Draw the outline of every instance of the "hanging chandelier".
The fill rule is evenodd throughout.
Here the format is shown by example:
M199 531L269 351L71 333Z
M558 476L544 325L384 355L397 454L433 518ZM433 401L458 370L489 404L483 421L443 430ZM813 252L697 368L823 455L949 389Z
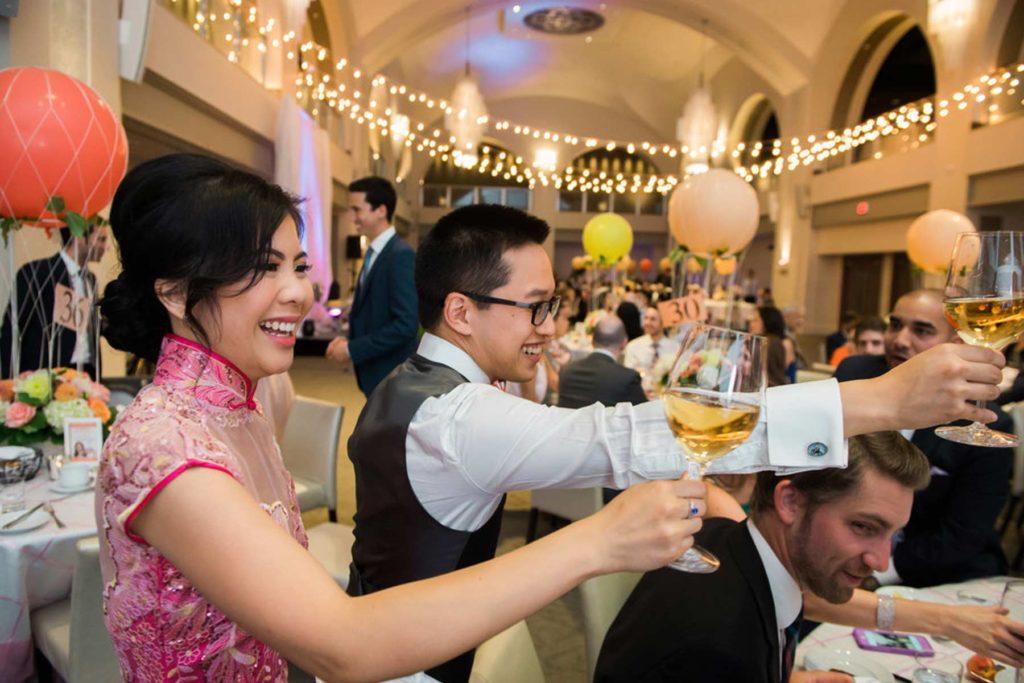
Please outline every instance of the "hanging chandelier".
M449 100L450 108L445 115L445 126L453 139L453 154L456 165L466 168L473 168L479 161L477 150L487 126L488 116L485 102L478 85L471 73L470 60L469 5L466 10L465 55L465 70L463 76L459 79Z
M959 64L962 60L964 50L974 22L976 0L929 0L928 7L928 29L930 33L938 38L946 54L947 61L953 65Z
M685 104L682 115L677 121L677 138L687 151L682 161L684 173L693 174L706 172L709 168L710 151L716 133L717 125L716 113L709 88L705 85L704 56L706 50L702 50L698 87ZM705 34L707 20L703 20L702 38Z

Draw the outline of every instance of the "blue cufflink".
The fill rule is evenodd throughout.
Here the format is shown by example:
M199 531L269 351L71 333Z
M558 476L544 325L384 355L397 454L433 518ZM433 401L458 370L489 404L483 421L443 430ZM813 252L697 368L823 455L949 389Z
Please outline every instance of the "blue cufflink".
M828 452L828 447L824 444L820 442L814 442L807 447L807 452L810 457L824 457Z

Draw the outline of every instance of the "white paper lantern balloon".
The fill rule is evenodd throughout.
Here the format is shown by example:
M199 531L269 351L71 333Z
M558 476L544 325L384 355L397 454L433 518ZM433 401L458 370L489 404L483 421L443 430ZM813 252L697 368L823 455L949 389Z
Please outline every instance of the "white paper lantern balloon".
M906 232L908 256L913 263L926 272L944 274L948 267L954 243L957 235L964 232L976 232L976 228L966 216L952 210L941 209L928 212L915 219Z
M678 243L687 247L690 252L705 255L717 253L734 254L747 246L756 234L759 221L758 197L752 187L733 172L722 169L714 169L696 176L692 176L674 190L669 202L668 217L671 231Z

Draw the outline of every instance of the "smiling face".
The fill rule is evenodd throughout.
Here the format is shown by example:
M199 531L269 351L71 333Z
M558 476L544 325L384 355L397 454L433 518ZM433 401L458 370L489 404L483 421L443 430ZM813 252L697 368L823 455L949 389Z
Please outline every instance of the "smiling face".
M353 224L359 234L367 236L371 240L387 229L389 225L386 206L382 204L375 209L366 199L366 192L351 192L349 196L350 203L349 210Z
M230 360L252 380L287 371L292 364L296 329L312 305L312 287L307 275L309 268L306 255L302 249L294 222L288 217L274 233L269 256L258 283L247 289L248 280L226 287L211 306L196 306L195 316L208 334L212 350Z
M656 340L662 335L662 324L661 317L657 309L653 307L650 307L645 310L643 320L643 332Z
M789 528L787 543L790 549L791 564L800 584L831 603L838 604L849 601L856 587L875 571L885 571L888 567L894 533L909 521L914 492L871 467L866 467L859 485L841 498L805 512L802 518Z
M556 328L553 316L548 315L540 326L533 326L531 310L503 304L491 304L484 307L459 294L450 294L446 315L448 324L461 335L464 347L478 365L490 378L516 382L529 381L535 376L543 347L555 336ZM505 252L502 257L510 272L508 283L488 293L492 297L527 303L550 300L554 294L555 286L550 260L541 245L532 243ZM449 318L454 317L459 319L453 323Z
M890 315L888 327L885 333L885 353L888 364L891 368L941 343L956 342L958 338L954 330L945 317L941 295L930 291L911 292L901 297Z

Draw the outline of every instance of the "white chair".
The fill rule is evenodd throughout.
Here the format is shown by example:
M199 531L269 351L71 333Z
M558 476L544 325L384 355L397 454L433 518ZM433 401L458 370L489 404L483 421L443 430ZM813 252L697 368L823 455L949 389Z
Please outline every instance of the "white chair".
M35 610L31 615L31 628L35 644L60 676L70 683L101 683L122 681L119 663L103 618L102 597L103 585L99 561L99 543L96 537L78 541L70 598Z
M344 410L343 406L303 396L296 396L288 419L280 446L283 460L294 481L300 510L305 511L320 507L327 507L330 521L337 522L337 468L339 439Z
M591 515L601 509L603 505L602 491L600 487L593 487L580 489L539 489L531 491L531 508L526 540L527 544L536 538L537 524L541 513L570 521L576 521Z
M281 447L283 461L294 479L300 509L304 511L319 507L327 507L330 521L307 529L309 552L321 563L342 589L347 589L351 559L351 549L354 539L352 527L337 523L337 456L344 410L343 406L303 396L296 396L286 425Z
M525 621L521 621L486 641L477 649L469 679L470 683L544 683L545 679L539 658Z
M581 584L579 588L581 596L588 671L588 680L593 680L598 656L607 632L626 600L643 574L630 572L622 572L595 577Z

